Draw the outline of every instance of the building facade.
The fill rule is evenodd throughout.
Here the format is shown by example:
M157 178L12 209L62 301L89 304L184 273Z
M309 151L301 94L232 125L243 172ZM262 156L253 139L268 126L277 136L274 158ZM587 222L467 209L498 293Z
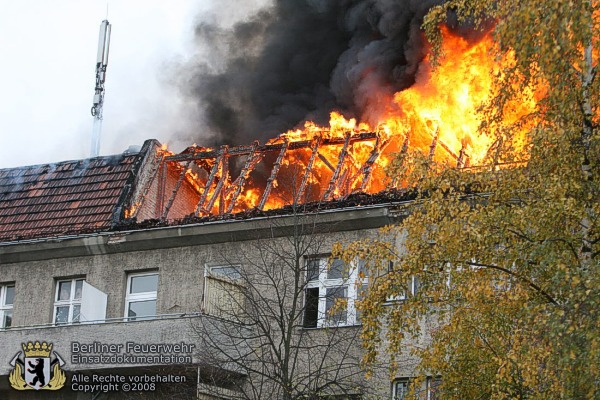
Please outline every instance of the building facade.
M147 141L141 149L119 155L45 165L0 170L0 399L41 398L46 395L59 399L160 398L204 399L233 398L404 398L415 363L408 353L396 379L390 379L386 364L367 381L361 368L360 317L354 303L371 278L361 273L360 259L348 266L329 257L334 243L353 241L376 234L379 227L401 220L396 211L402 197L358 205L351 202L332 202L315 205L295 204L280 209L242 213L221 213L221 217L192 215L196 204L207 201L201 189L187 178L187 170L165 162L157 141ZM431 389L421 398L435 398Z

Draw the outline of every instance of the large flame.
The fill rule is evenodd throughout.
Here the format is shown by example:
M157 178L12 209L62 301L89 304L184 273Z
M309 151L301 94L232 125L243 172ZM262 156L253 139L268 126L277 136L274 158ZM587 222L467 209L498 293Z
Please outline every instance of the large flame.
M333 199L357 191L376 193L388 187L391 181L385 174L385 168L397 153L411 148L420 150L434 159L459 165L478 165L483 161L493 141L490 137L477 133L482 117L478 109L491 99L494 82L504 63L511 63L510 53L500 62L492 56L493 40L489 34L474 42L454 34L447 29L442 29L444 55L435 69L428 57L421 63L414 86L399 92L389 99L384 116L375 124L360 123L353 119L347 119L338 112L332 112L329 126L323 127L307 121L303 128L289 131L270 141L269 146L303 142L310 143L302 147L288 149L281 160L277 160L277 151L264 156L263 162L271 166L278 165L276 177L269 179L272 169L254 169L244 176L243 188L238 194L234 189L215 193L234 184L229 173L213 168L218 158L205 160L199 175L188 171L186 175L188 181L206 201L203 208L194 210L199 215L222 213L235 197L231 212L237 212L260 206L267 186L270 191L261 209L275 209L291 203ZM512 104L510 119L515 120L534 111L538 96L525 90L522 101ZM376 140L346 141L347 136L363 132L376 133ZM211 169L217 171L214 182L208 182ZM327 140L328 146L318 145ZM239 165L237 171L245 172Z

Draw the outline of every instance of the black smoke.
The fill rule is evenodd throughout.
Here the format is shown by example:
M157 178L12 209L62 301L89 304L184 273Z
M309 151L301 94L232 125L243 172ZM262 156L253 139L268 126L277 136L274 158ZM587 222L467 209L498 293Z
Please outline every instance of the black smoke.
M218 24L204 21L197 24L195 32L197 43L205 48L206 57L186 66L183 73L184 91L197 102L199 138L203 144L244 144L256 139L264 140L297 126L307 119L326 124L331 110L341 111L346 116L373 123L388 106L392 94L413 85L418 66L425 54L424 38L419 28L428 9L443 0L277 0L271 5L259 10L242 21L225 28Z

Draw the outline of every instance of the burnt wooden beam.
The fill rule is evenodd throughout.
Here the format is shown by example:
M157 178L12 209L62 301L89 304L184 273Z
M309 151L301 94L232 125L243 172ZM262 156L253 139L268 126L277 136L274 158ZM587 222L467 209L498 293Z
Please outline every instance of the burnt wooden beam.
M350 134L346 134L346 139L344 143L343 147L340 152L337 165L335 170L329 183L328 189L325 193L323 198L327 201L333 193L339 176L340 171L343 165L348 151L347 151L350 141Z
M429 155L429 159L430 161L433 160L438 141L438 135L439 131L436 127L436 130L433 136L432 142L430 146Z
M221 176L212 196L205 208L205 211L210 214L216 200L221 194L221 192L225 183L229 177L229 158L227 152L225 152L222 158L221 163ZM224 198L221 196L219 204L219 213L222 214L224 210L223 209Z
M160 174L158 182L157 193L157 199L155 211L155 215L157 218L161 218L164 202L164 198L166 186L166 182L168 170L166 159L162 159L161 166L159 169L159 174Z
M258 209L263 210L265 204L270 194L273 185L281 165L284 156L287 150L289 141L285 140L283 145L280 150L279 154L272 168L270 177L268 179L265 188L258 206Z
M206 201L210 188L213 183L220 165L223 158L227 152L227 145L221 147L217 158L212 168L204 188L204 190L196 207L195 214L196 216L200 216L200 212L204 209L204 205Z
M258 141L255 141L253 145L253 149L248 156L245 164L237 179L234 181L233 186L235 189L234 193L230 200L227 208L225 213L231 213L237 201L239 195L243 189L247 178L256 165L262 158L262 153L256 153L256 149L259 145Z
M373 168L374 164L385 147L386 147L390 140L388 139L382 141L378 138L369 157L365 162L361 168L361 173L363 177L360 187L358 191L360 192L364 192L370 178ZM406 142L408 139L408 134L405 142L408 149L408 145Z
M400 154L402 156L406 155L408 152L410 141L409 135L408 132L407 132L403 145L401 149ZM392 179L391 187L396 189L399 182L399 178L400 177L396 176Z
M318 137L313 143L311 156L305 170L301 183L300 187L296 196L294 200L294 204L298 204L300 203L305 191L308 178L311 173L314 162L316 158L321 141L321 137Z
M186 161L190 159L198 160L196 159L218 158L220 151L216 149L206 149L201 151L186 151L176 155L166 157L166 161ZM261 145L255 150L258 152L271 152L280 151L285 145L288 150L292 150L311 147L314 140L301 140L299 141L276 143ZM228 152L229 156L235 156L246 155L252 152L253 145L239 146L231 147ZM351 135L351 141L369 141L377 138L377 134L373 132L362 132ZM345 138L322 138L322 145L341 145L345 143Z

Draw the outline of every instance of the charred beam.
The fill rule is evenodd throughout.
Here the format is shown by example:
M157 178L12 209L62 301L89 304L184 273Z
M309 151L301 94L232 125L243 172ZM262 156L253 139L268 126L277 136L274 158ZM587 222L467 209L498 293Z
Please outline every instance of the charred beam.
M288 141L286 139L283 145L271 171L271 174L267 181L264 191L258 206L258 209L263 210L265 204L270 194L274 181L275 180L281 165L284 156L287 150L288 145Z
M342 167L348 151L347 151L350 140L350 134L346 134L346 139L343 147L340 153L337 166L335 170L329 183L329 186L327 190L324 195L324 200L329 200L329 198L332 194L336 186L337 181Z
M261 145L255 150L258 152L274 152L279 151L285 146L290 150L312 147L313 140L300 140L302 141L285 142ZM202 159L215 158L219 156L220 150L212 149L201 151L190 151L167 157L166 161L186 161L190 159ZM252 146L237 146L229 149L228 154L231 156L249 155L252 151ZM351 142L360 141L369 141L377 138L377 134L372 132L362 132L351 136ZM322 145L341 145L345 143L345 138L327 138L322 140Z
M363 178L360 187L358 191L363 192L366 188L372 172L374 164L383 150L387 145L389 143L389 139L382 141L378 138L372 151L369 157L365 162L361 168L360 174L362 174ZM406 146L408 149L408 134L405 141ZM403 146L403 151L407 151L404 148Z
M227 152L225 152L221 162L221 176L212 196L207 205L205 209L206 213L210 213L211 208L212 209L217 198L220 196L219 209L219 213L223 215L223 209L224 199L221 193L224 184L229 178L229 158Z
M338 187L345 198L349 193L350 188L349 187L350 182L349 184L350 179L349 178L350 169L347 165L346 168L344 168L342 173L339 179L339 182ZM346 156L350 157L350 153Z
M305 191L308 178L312 170L312 167L316 158L321 141L321 137L318 137L314 142L310 159L305 169L305 172L299 189L294 202L296 204L300 203Z
M256 165L262 158L262 153L256 153L256 149L259 145L258 141L255 141L253 145L253 149L249 155L244 166L237 179L233 182L233 187L235 187L235 191L233 195L230 200L229 204L227 208L226 213L231 213L236 203L237 199L243 188L247 178Z
M410 141L408 132L407 132L400 154L401 156L405 156L408 152ZM395 176L392 181L391 186L393 188L397 188L399 177Z
M164 197L165 193L166 183L168 172L166 159L162 159L161 166L159 169L159 174L160 174L158 183L157 194L157 199L155 211L156 218L160 218L164 203Z
M222 146L217 158L212 168L208 178L203 192L198 203L195 211L195 215L199 216L201 211L204 209L204 205L206 201L210 188L213 183L220 165L223 158L227 152L227 145Z
M465 167L465 158L467 157L466 152L464 145L462 146L457 159L457 168L461 168Z
M321 153L317 153L318 156L321 161L334 173L335 173L336 168L334 168L332 164L327 160L325 156L324 157Z
M453 157L454 159L458 159L459 155L458 155L447 145L438 137L438 142L437 144L449 153L449 155Z
M433 136L432 142L430 146L429 155L429 159L430 161L433 160L438 141L439 131L437 128Z

